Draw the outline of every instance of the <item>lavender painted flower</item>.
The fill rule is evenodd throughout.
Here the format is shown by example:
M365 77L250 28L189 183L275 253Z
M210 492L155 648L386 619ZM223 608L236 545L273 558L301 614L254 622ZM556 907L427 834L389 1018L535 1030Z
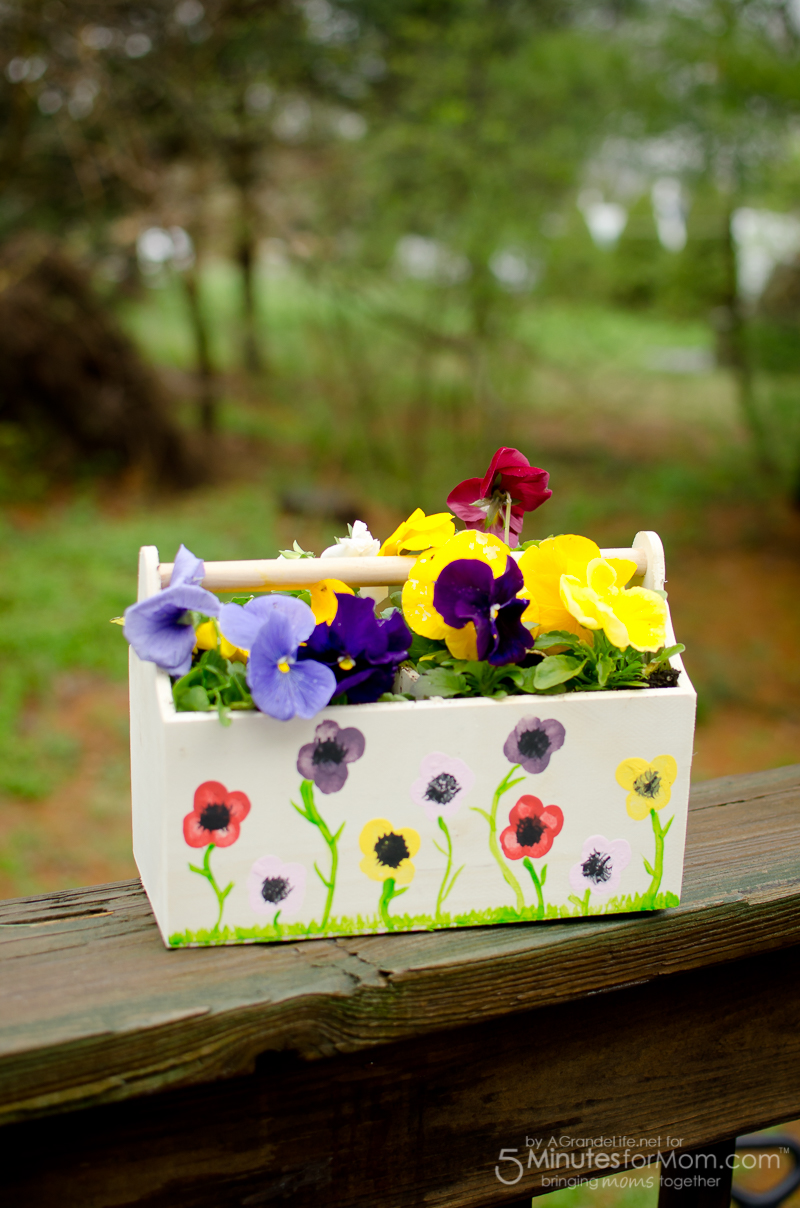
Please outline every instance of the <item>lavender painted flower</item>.
M217 616L220 611L220 603L216 596L199 586L205 574L204 563L181 544L175 558L170 586L152 596L129 607L125 612L124 635L140 659L156 663L163 670L173 676L182 676L189 671L195 642L195 632L188 614L193 610L208 616Z
M553 753L562 747L565 737L565 727L555 719L541 720L537 717L528 717L520 720L504 744L503 753L512 764L519 765L526 771L532 774L537 774L545 770Z
M602 835L592 835L584 841L580 861L572 867L569 874L570 886L580 898L588 891L599 898L607 898L618 890L622 872L631 860L631 847L625 839L610 841Z
M219 622L222 633L232 644L249 652L246 679L255 704L263 712L279 720L288 720L293 717L312 718L328 703L336 688L336 679L329 667L313 660L299 661L299 647L313 631L316 623L312 610L301 600L288 596L270 595L252 600L244 606L230 604L222 606Z
M310 780L325 794L337 792L344 786L348 776L348 764L360 759L365 749L365 738L361 731L354 727L340 728L336 721L328 720L316 727L314 741L301 747L297 762L297 770L305 779Z
M518 599L517 594L524 586L523 576L514 560L508 557L504 573L496 579L490 566L476 559L460 559L446 565L439 574L434 590L434 607L448 626L461 630L469 621L475 624L478 658L494 665L501 665L520 661L534 644L534 639L519 619L530 603L525 599Z
M463 760L438 752L432 752L421 761L419 778L411 785L410 792L413 801L422 808L432 821L453 816L460 806L464 797L475 784L475 774Z
M247 879L247 887L250 906L255 913L269 916L272 921L279 912L282 919L296 916L302 908L306 889L306 868L298 863L284 863L276 857L268 855L262 857L253 864Z
M337 682L336 695L346 694L350 704L374 702L384 693L391 691L397 666L405 659L413 637L399 611L386 619L375 618L373 600L339 594L336 615L331 623L320 623L297 654L300 659L315 659L331 668Z

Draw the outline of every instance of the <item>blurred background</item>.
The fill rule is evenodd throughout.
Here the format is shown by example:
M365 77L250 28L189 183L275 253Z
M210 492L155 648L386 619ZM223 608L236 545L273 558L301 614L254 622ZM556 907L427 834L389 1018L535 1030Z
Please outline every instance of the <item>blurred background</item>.
M181 541L203 558L271 557L294 540L318 552L357 517L382 538L416 506L437 511L456 482L483 473L497 445L515 445L551 473L552 501L526 520L526 537L578 531L605 545L627 545L640 528L663 534L675 622L700 699L695 778L764 769L800 759L800 511L800 4L793 0L370 0L29 0L0 8L0 896L28 894L135 875L130 853L125 640L110 620L134 600L137 547L154 543L169 560Z

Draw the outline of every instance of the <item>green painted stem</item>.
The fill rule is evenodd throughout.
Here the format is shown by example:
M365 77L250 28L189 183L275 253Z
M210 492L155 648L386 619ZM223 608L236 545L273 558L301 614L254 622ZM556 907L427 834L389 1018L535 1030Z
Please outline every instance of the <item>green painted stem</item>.
M301 809L292 803L297 811L310 822L318 828L329 849L331 857L331 868L329 877L325 878L315 864L314 868L322 883L327 889L326 902L319 930L324 931L330 915L334 895L338 865L338 841L345 825L344 822L334 836L319 813L315 803L313 782L305 779L301 782L300 791L305 809Z
M217 883L210 866L210 856L216 845L212 843L206 849L202 868L189 864L190 870L206 878L209 882L216 896L219 909L217 921L212 929L212 933L217 932L221 926L225 900L234 886L234 882L229 883L225 889L221 890Z
M436 915L437 921L441 916L441 912L443 900L446 896L446 889L452 864L452 842L448 827L441 814L438 818L438 824L444 835L447 843L446 863L446 867L437 898L436 909Z
M395 882L394 878L387 878L384 882L379 904L379 911L385 926L388 931L394 931L394 922L388 912L388 907L393 897L398 896L395 892Z
M652 808L650 812L655 839L655 858L652 868L645 862L648 869L652 875L651 883L644 896L645 908L652 908L661 884L663 873L664 841L674 819L670 819L666 826L662 829L656 810Z
M525 906L523 894L519 883L504 860L498 843L497 834L496 815L500 799L503 795L517 784L522 783L524 776L512 781L511 778L515 772L519 770L519 765L514 765L510 771L497 787L493 798L491 814L481 811L487 819L489 826L489 848L498 865L504 879L515 895L517 912L521 914Z
M523 858L523 865L528 871L532 879L536 893L538 901L536 919L544 919L545 915L545 907L541 882L533 864L529 857Z

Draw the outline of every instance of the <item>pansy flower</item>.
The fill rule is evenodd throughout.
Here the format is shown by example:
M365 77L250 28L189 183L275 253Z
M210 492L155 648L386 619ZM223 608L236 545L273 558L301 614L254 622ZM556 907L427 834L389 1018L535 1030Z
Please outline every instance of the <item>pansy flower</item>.
M569 875L570 886L577 895L582 898L587 889L598 898L607 898L618 890L622 872L631 860L631 849L629 843L623 839L609 841L602 835L592 835L584 841L580 860L571 869Z
M544 806L540 799L531 795L523 795L509 813L509 826L502 831L499 837L501 847L508 858L514 860L542 857L550 851L555 838L561 831L564 819L561 809L554 805Z
M329 667L310 659L301 660L298 649L313 632L316 622L312 611L303 601L289 596L270 595L254 598L245 605L229 604L223 606L220 613L220 629L231 643L248 652L247 683L256 706L263 712L281 721L295 717L312 718L329 702L336 688L336 679Z
M218 847L231 846L239 837L241 823L248 815L251 807L249 799L244 793L237 791L229 792L222 783L214 781L208 781L201 784L195 792L192 812L184 817L183 830L185 841L191 846L197 848L212 844Z
M553 753L561 748L564 742L566 732L564 726L555 719L541 720L537 717L528 717L520 720L505 742L503 752L510 763L520 765L524 770L532 774L538 774L545 770Z
M517 598L517 594L524 586L523 576L513 559L509 557L503 574L496 578L485 563L472 559L464 559L450 563L440 573L434 589L434 607L451 629L462 629L470 622L475 628L475 651L477 658L497 666L520 661L534 644L532 636L520 620L527 607L527 600Z
M616 772L616 780L622 788L628 790L626 805L627 812L632 819L639 820L645 819L652 809L660 810L670 802L671 788L677 776L677 763L672 755L660 755L649 763L643 759L634 757L623 760L618 766Z
M591 630L602 629L612 644L623 650L631 646L640 651L656 651L665 644L666 636L667 606L664 598L654 591L640 587L625 588L619 584L626 582L635 569L633 561L596 558L587 565L585 582L581 582L576 576L562 575L560 591L563 603L580 625ZM621 579L618 570L620 562L625 569Z
M470 640L474 649L475 641L474 629L467 624L462 631L449 627L434 606L435 585L443 569L457 560L464 559L476 560L490 567L495 577L503 575L510 549L494 535L467 530L458 533L442 546L422 554L411 568L402 592L403 615L410 626L416 633L432 639L447 640L452 652L461 657L458 644ZM475 657L474 650L471 656L467 648L463 657Z
M336 538L335 544L324 549L321 554L321 558L343 558L370 556L377 556L380 550L380 542L373 537L367 526L363 521L357 520L352 526L348 525L349 533L348 537L342 538Z
M453 816L461 804L464 797L475 784L475 774L462 759L434 751L421 761L419 778L411 784L410 793L413 801L422 808L432 821Z
M298 863L284 863L275 856L265 855L253 864L247 879L247 889L251 908L256 914L268 915L272 920L279 911L283 919L296 916L302 908L306 887L306 868Z
M380 555L393 556L421 552L444 545L455 533L455 525L449 513L440 513L426 516L421 508L417 508L383 543L380 548Z
M194 611L216 617L220 611L220 603L216 596L199 586L205 574L204 563L181 545L176 555L169 587L127 608L124 615L124 635L140 659L152 662L171 676L183 676L190 670L195 637L189 612Z
M360 863L360 868L367 876L376 881L392 880L397 885L409 885L414 878L415 867L412 861L420 846L420 834L412 828L394 828L389 820L378 818L367 823L362 830L359 839L359 844L364 857Z
M362 757L365 749L365 739L363 733L355 727L341 728L334 720L327 720L316 727L314 741L301 747L297 761L297 770L305 779L310 780L325 794L337 792L344 786L348 776L348 765Z
M502 447L495 453L484 477L466 480L453 489L447 499L448 507L471 529L481 529L501 537L507 532L505 539L510 547L515 547L518 543L525 513L535 510L551 496L552 492L548 487L549 474L544 470L531 466L527 458L515 448Z
M398 665L406 658L412 639L407 625L399 611L384 620L375 616L373 600L340 595L335 618L330 623L317 625L297 654L300 660L316 660L330 669L336 680L336 695L346 694L350 704L375 702L382 694L391 690Z

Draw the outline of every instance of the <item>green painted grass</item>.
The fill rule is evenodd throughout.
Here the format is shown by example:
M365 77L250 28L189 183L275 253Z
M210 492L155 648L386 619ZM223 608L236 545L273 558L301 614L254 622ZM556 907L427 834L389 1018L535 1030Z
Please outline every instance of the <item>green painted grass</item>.
M380 914L332 917L322 931L315 919L311 923L267 924L244 928L223 927L218 930L203 929L172 934L169 938L170 947L211 946L251 942L271 942L328 936L386 933ZM519 913L508 906L454 915L443 913L439 919L429 914L408 914L392 916L395 932L448 929L542 921L535 907L527 907ZM645 905L645 895L630 895L612 899L604 905L590 906L589 916L631 913L649 909L659 910L679 906L679 898L670 892L657 895L653 908ZM554 920L584 917L577 907L546 905L545 920Z

